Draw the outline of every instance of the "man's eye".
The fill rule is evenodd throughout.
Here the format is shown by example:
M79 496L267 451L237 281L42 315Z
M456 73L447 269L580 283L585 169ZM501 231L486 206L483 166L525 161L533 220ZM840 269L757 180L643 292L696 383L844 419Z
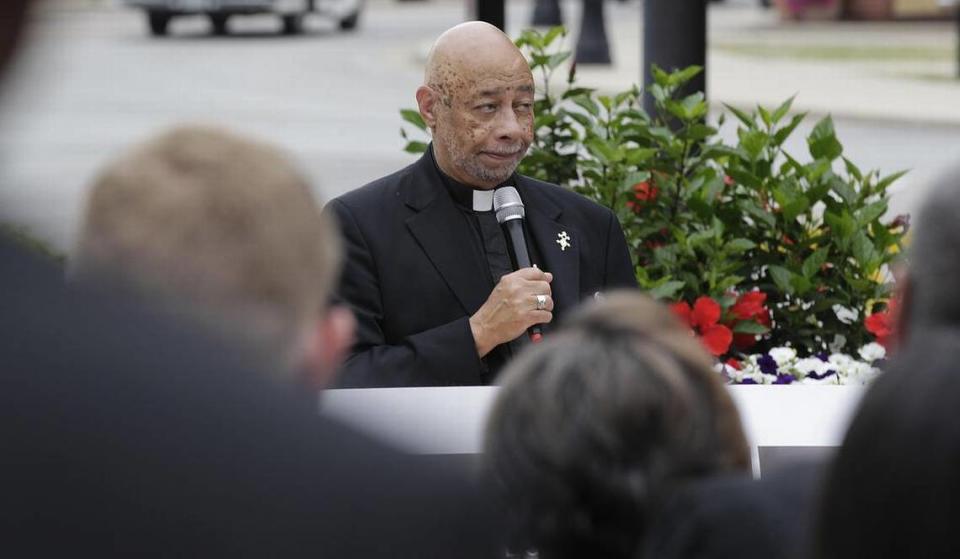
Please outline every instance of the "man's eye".
M492 103L488 104L482 104L477 107L478 110L484 113L493 113L497 111L497 105Z
M516 110L519 112L526 113L532 111L533 107L533 103L526 102L524 103L520 103L516 105Z

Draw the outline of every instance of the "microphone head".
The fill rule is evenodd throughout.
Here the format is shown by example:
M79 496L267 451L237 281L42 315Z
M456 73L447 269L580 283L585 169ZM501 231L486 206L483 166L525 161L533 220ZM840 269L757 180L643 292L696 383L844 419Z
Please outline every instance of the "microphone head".
M493 207L496 213L497 220L501 224L514 219L522 219L525 215L524 205L516 188L511 186L505 186L495 190L493 198Z

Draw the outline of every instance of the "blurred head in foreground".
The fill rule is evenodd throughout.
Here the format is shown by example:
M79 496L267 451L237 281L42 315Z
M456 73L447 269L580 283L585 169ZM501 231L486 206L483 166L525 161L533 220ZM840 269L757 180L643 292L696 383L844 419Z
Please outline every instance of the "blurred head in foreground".
M558 332L520 356L502 376L502 387L493 408L486 435L485 462L503 497L519 538L549 559L564 557L623 558L634 556L655 511L671 488L689 479L725 471L747 471L750 457L738 413L708 355L667 309L637 293L617 293L576 313Z
M818 517L814 558L861 559L957 557L958 546L956 532L960 509L960 428L956 416L960 406L960 337L954 332L941 330L913 338L865 395L827 476Z
M899 328L907 344L915 331L945 327L960 328L960 298L956 297L956 282L960 274L960 257L956 248L960 242L960 166L955 166L938 178L918 214L914 228L912 242L907 252L908 260L903 280L899 282L901 305Z
M326 308L326 300L339 269L340 250L338 238L329 224L323 220L307 183L285 156L272 147L212 128L185 126L157 136L107 166L92 186L72 270L76 278L92 284L132 291L171 312L199 322L245 347L275 368L307 375L314 384L323 385L353 333L352 317L346 310Z

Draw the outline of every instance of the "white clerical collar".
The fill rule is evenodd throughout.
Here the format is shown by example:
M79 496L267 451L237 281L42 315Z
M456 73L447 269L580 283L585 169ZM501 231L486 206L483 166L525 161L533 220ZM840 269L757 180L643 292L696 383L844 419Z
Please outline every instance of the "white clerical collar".
M483 212L491 211L493 208L493 198L495 189L491 189L487 190L473 190L472 195L472 208L474 211Z

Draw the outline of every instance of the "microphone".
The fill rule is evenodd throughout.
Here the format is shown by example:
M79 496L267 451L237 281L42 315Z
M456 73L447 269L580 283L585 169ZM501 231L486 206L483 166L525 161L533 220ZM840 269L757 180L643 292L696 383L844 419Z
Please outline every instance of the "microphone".
M506 229L512 247L517 269L530 267L531 263L525 239L523 228L523 220L525 216L524 206L516 188L511 186L505 186L494 190L493 206L499 224ZM528 331L531 342L537 343L542 340L542 331L540 325L532 325Z

